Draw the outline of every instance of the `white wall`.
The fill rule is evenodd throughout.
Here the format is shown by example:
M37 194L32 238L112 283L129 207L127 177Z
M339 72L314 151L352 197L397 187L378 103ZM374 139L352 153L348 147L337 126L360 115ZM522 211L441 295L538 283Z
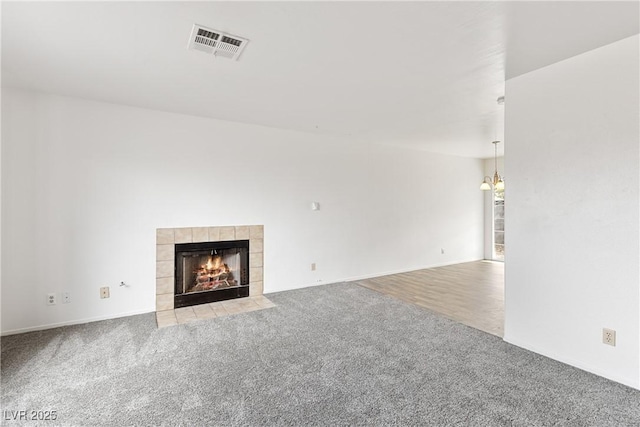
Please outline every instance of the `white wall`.
M265 293L482 258L483 222L482 193L477 189L483 173L482 161L379 146L361 147L347 140L21 91L3 90L2 217L2 332L6 332L154 310L155 229L160 227L265 224ZM72 304L45 305L46 293L71 291ZM99 286L111 286L111 299L99 300ZM310 211L310 201L320 201L321 211ZM117 287L121 280L131 285L128 289ZM318 263L315 273L309 269L312 262Z
M508 184L506 188L506 263L505 340L581 368L637 388L639 384L640 295L639 206L640 173L639 150L639 37L635 36L507 81L506 90L506 151ZM617 330L617 347L612 347L601 344L602 327Z

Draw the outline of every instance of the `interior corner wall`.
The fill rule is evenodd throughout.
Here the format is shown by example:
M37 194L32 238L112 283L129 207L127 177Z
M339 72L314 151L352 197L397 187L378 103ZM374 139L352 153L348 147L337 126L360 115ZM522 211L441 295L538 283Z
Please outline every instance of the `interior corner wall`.
M155 229L163 228L255 224L264 224L264 288L266 293L478 259L482 259L483 199L477 185L483 173L481 160L354 143L350 140L175 114L12 89L3 89L2 145L2 333L9 333L155 310ZM71 292L71 303L46 306L46 293ZM111 298L99 299L100 286L111 286ZM320 211L311 211L311 201L320 202ZM123 280L129 287L118 286Z
M506 151L508 184L506 188L506 249L505 340L512 343L638 389L640 381L640 271L639 202L640 183L639 36L634 36L507 81L506 86ZM602 344L602 328L617 330L617 342L615 347Z

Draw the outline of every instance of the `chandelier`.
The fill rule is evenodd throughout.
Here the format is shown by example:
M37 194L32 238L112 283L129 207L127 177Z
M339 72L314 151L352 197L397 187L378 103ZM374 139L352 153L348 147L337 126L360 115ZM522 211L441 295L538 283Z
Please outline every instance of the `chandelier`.
M497 145L501 142L496 140L491 143L494 144L494 154L495 170L493 178L489 176L485 176L482 183L480 187L481 190L491 190L493 185L494 191L504 191L504 181L498 172L497 163Z

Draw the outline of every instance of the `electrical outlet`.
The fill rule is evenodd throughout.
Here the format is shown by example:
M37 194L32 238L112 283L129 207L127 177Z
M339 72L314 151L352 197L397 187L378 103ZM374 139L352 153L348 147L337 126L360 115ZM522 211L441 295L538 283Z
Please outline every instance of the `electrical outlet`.
M110 294L109 287L101 287L100 290L100 298L102 299L109 298L110 296Z
M62 295L62 302L63 304L67 304L71 302L70 296L70 292L63 292Z
M315 271L316 269L316 263L311 263L311 271Z
M56 294L54 293L50 293L48 294L47 295L47 305L56 305L57 303Z
M603 343L608 345L615 346L616 344L616 331L611 329L603 328L602 335L602 341Z

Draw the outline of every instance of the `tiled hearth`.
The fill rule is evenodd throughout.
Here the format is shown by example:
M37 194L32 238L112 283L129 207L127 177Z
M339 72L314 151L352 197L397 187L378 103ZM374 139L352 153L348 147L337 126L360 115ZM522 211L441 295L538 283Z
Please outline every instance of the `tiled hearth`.
M249 297L192 306L190 307L184 307L173 310L158 311L156 314L157 324L159 328L201 320L227 316L274 307L276 305L262 295Z
M165 228L156 229L156 307L157 319L159 327L188 322L192 320L217 317L265 308L273 306L271 302L263 296L263 225L246 225L240 226ZM174 309L174 284L175 244L226 241L249 240L249 297Z

